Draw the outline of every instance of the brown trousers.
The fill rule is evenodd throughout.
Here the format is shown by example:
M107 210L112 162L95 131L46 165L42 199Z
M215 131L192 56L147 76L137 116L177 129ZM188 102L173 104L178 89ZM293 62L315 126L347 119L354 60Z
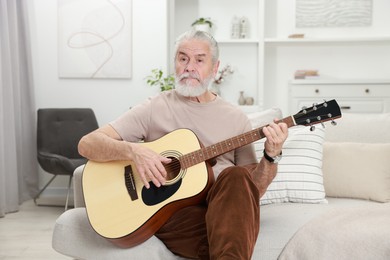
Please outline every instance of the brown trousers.
M260 214L259 197L259 191L252 179L252 169L238 166L234 166L226 169L222 172L210 190L205 204L185 208L175 213L169 220L155 235L175 254L188 258L197 259L228 259L243 260L251 258L259 231Z

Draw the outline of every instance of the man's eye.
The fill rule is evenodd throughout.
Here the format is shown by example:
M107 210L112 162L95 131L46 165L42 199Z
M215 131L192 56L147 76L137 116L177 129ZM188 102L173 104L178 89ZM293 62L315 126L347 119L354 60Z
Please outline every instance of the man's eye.
M197 59L199 60L196 62L201 63L203 62L203 59Z

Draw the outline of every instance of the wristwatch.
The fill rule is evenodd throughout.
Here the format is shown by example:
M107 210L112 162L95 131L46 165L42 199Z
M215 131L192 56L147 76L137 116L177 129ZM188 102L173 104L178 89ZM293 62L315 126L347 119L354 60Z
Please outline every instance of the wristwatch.
M267 160L271 163L277 164L282 158L282 152L281 150L280 154L274 157L269 156L266 152L265 149L263 150L264 158Z

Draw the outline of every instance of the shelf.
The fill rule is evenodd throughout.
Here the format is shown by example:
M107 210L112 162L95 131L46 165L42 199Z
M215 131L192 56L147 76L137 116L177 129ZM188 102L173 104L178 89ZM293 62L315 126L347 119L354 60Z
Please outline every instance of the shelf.
M293 85L314 85L312 84L319 85L329 85L333 84L338 85L364 85L368 84L373 85L390 84L390 79L297 79L295 80L290 80L289 83Z
M321 38L265 38L264 41L267 44L294 44L315 43L354 43L375 42L390 42L390 36L382 36L378 37L343 37Z
M217 38L217 42L221 44L237 44L235 43L244 44L256 44L260 41L257 39L222 39L218 40Z

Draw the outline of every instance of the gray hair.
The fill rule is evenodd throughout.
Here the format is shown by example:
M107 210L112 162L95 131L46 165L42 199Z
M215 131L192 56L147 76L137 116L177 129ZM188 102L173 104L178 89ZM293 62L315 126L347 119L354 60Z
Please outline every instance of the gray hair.
M175 44L175 50L174 48L175 57L173 58L176 58L177 52L180 45L182 43L185 41L192 40L200 40L205 41L210 44L209 45L212 57L212 60L213 64L217 64L216 63L219 59L219 49L218 44L214 38L213 37L213 36L208 33L203 31L191 30L182 34L176 39Z

